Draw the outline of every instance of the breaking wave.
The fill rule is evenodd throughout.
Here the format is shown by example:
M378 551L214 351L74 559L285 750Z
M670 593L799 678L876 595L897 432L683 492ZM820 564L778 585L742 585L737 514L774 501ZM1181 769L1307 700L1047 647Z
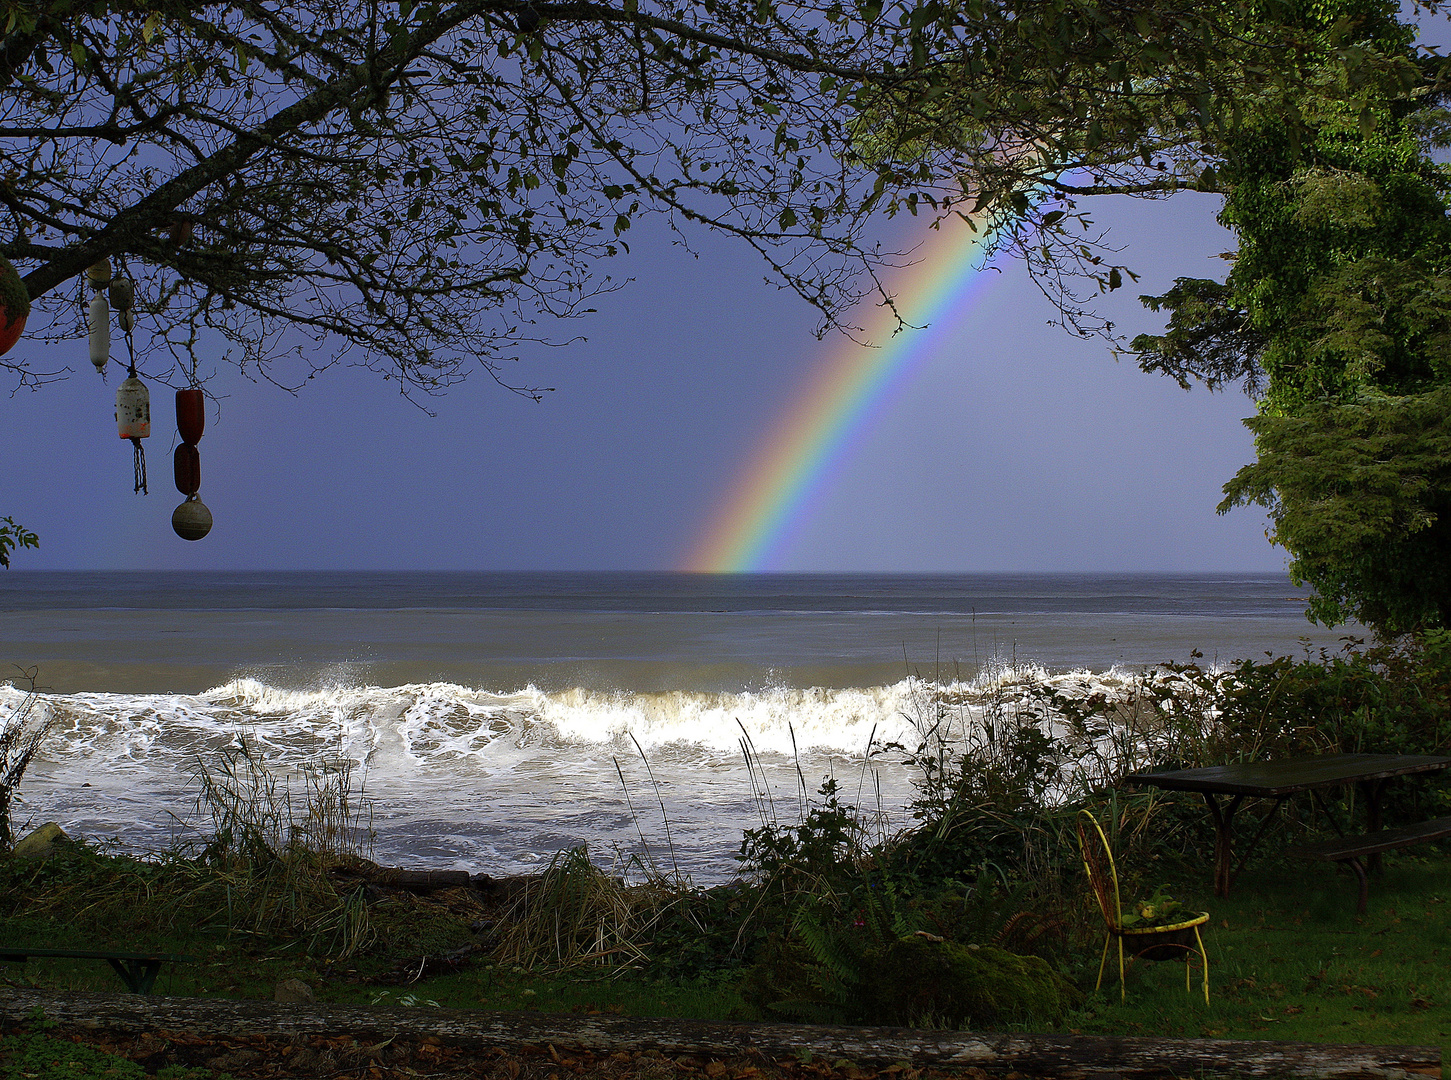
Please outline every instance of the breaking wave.
M22 789L18 822L56 820L73 833L114 838L131 850L156 850L193 835L195 767L243 737L279 772L344 759L356 765L375 808L376 855L386 861L507 873L526 869L557 850L580 843L626 856L663 844L661 804L670 824L673 863L702 882L731 876L742 830L760 822L762 796L750 779L743 743L769 788L765 798L792 805L825 776L836 776L848 801L868 803L897 828L908 824L914 771L890 746L914 748L934 717L950 716L950 738L970 739L987 711L1050 689L1064 696L1122 698L1140 676L1120 671L1051 673L1040 668L998 666L967 682L933 684L914 679L867 688L773 688L736 692L612 692L587 689L497 691L437 681L388 687L336 684L297 691L242 677L197 695L84 693L42 696L36 707L54 726ZM25 697L17 688L0 686L0 720Z

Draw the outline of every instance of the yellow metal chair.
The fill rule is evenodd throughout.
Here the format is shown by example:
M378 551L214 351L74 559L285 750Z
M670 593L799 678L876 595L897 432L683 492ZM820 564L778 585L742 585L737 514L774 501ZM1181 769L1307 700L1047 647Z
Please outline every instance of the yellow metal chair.
M1111 845L1096 818L1086 809L1078 813L1077 830L1084 866L1107 927L1096 990L1100 988L1111 942L1117 941L1122 1001L1124 997L1125 942L1131 955L1150 960L1163 960L1183 957L1186 965L1186 991L1192 992L1190 978L1193 957L1198 954L1203 968L1202 982L1205 1001L1209 1002L1208 961L1199 929L1210 917L1208 913L1196 913L1182 921L1168 925L1147 927L1124 927L1118 881Z

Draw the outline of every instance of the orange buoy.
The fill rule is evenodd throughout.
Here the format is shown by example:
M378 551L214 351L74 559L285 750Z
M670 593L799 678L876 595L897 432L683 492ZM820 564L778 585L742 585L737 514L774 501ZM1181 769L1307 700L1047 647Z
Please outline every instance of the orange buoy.
M17 271L8 261L0 256L0 356L9 351L19 339L23 331L30 308L28 292Z
M134 490L143 494L147 492L147 479L144 449L141 440L150 437L150 417L149 392L144 384L137 376L133 365L128 377L122 382L117 391L115 416L119 437L132 443L135 483Z

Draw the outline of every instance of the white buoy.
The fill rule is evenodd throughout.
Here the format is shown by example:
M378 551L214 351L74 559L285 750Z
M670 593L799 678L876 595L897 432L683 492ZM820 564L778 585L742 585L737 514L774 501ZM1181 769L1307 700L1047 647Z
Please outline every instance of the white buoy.
M115 415L120 439L147 439L150 434L149 390L141 380L133 376L124 380L118 388Z
M104 372L109 360L110 340L109 317L110 309L106 294L99 291L90 302L89 315L89 340L90 360L99 372Z

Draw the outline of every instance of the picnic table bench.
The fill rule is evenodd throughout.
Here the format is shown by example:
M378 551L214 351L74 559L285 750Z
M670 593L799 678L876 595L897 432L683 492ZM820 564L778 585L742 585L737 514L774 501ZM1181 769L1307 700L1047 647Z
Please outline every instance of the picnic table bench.
M1385 829L1358 836L1343 837L1291 848L1287 853L1295 857L1345 863L1354 871L1358 880L1359 889L1357 914L1365 914L1368 897L1368 874L1363 858L1390 850L1430 841L1451 837L1451 815L1396 829Z
M0 962L13 962L24 963L32 957L106 960L121 978L131 992L139 994L150 994L162 963L196 962L196 958L183 955L152 952L135 953L98 950L57 949L23 946L0 946Z

